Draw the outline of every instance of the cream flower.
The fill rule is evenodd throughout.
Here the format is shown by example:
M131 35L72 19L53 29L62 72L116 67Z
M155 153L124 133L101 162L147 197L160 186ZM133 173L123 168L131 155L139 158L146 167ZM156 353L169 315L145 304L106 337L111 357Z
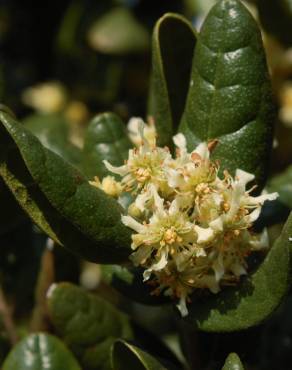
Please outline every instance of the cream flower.
M121 177L121 182L112 186L130 193L134 199L122 221L125 225L133 230L132 239L133 252L130 258L134 265L144 267L143 281L151 279L152 283L157 285L154 293L171 296L178 301L177 306L183 316L188 314L187 304L196 290L207 290L216 295L223 286L237 284L241 276L248 273L247 257L254 251L267 248L269 244L266 231L259 235L252 233L251 227L260 214L263 203L268 200L273 200L279 195L276 193L251 196L254 187L247 188L248 184L254 180L254 175L238 169L233 178L226 170L221 178L219 174L219 164L212 161L210 155L217 141L199 144L192 152L188 151L185 137L181 134L174 136L174 142L177 148L176 154L174 158L168 149L157 147L153 128L145 125L142 120L134 119L129 122L130 136L138 147L129 151L129 155L123 166L115 167L105 161L106 168ZM112 191L114 197L117 191Z

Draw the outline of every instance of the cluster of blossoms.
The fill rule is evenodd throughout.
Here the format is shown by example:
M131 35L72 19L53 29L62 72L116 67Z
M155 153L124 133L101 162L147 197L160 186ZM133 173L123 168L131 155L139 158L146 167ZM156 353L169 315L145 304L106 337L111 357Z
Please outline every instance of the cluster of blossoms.
M210 153L216 144L216 141L200 144L196 149L189 153L187 149L185 137L181 134L175 135L176 157L172 156L169 149L156 146L155 126L144 124L142 120L132 119L130 123L130 137L136 146L129 151L129 156L124 165L116 168L104 160L105 165L109 171L121 177L121 181L116 181L114 177L108 176L100 182L96 179L92 184L101 188L109 194L117 197L124 192L130 193L134 199L122 217L122 222L134 231L132 238L133 253L130 257L135 266L142 266L144 270L144 281L149 281L156 286L154 293L172 296L179 301L177 306L184 317L188 312L186 303L190 300L190 296L196 289L207 289L213 293L217 293L221 286L237 284L240 276L247 273L247 257L253 251L268 247L267 234L255 235L251 230L252 225L259 215L263 204L266 200L272 200L277 197L277 193L261 195L256 197L250 195L253 188L246 190L246 185L254 179L253 175L238 169L234 178L226 171L219 177L219 164L210 159Z

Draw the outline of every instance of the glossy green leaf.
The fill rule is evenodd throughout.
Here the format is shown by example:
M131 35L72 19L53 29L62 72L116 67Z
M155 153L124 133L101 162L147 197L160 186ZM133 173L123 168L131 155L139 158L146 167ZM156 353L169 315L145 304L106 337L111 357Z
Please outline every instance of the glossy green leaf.
M148 114L154 118L155 123L158 134L158 144L162 146L169 144L182 116L188 89L191 67L193 53L196 42L196 34L192 26L186 19L179 15L169 13L160 18L155 27L153 32L152 49L152 74L149 101Z
M230 354L229 354L223 367L222 370L244 370L244 368L242 364L240 359L236 353L232 353Z
M171 299L162 295L159 296L151 294L155 288L147 283L143 282L143 273L142 269L133 267L129 268L117 265L107 265L101 267L104 281L109 284L126 297L130 299L143 304L154 305L159 305L171 302Z
M68 283L61 283L57 285L53 285L48 294L48 307L51 320L57 331L64 340L66 344L70 347L80 360L81 364L88 370L103 369L110 369L110 349L112 344L116 338L132 339L133 335L128 317L102 298L87 292L81 288Z
M289 166L284 172L272 178L270 182L268 183L268 187L269 191L273 192L275 191L279 193L279 199L282 203L286 205L291 209L292 209L292 166Z
M59 339L51 335L43 333L39 333L37 334L32 334L26 337L20 342L13 349L9 354L5 361L2 369L5 370L81 370L79 365L71 353Z
M292 46L292 36L291 32L292 22L292 0L256 0L256 5L257 3L261 23L265 30L266 31L276 37L279 41L288 46Z
M202 301L194 301L189 310L189 314L186 318L187 322L205 331L216 332L226 332L242 330L258 324L269 317L280 304L287 293L290 286L291 252L292 243L289 239L292 233L292 212L287 221L279 238L278 238L257 270L248 277L244 279L240 286L232 288L225 288L218 294L211 295Z
M6 113L0 112L0 119L1 123L0 130L0 174L19 202L36 224L54 240L59 244L63 245L72 251L91 261L98 261L104 263L117 263L126 259L130 252L130 232L121 222L121 208L114 199L107 196L101 191L90 185L80 172L60 157L43 146L36 137Z
M152 356L146 352L135 346L124 341L120 340L115 342L112 351L112 368L116 370L126 370L130 369L141 370L168 370L161 363Z
M138 53L143 52L148 49L149 43L149 36L147 31L142 24L137 21L132 13L128 9L120 7L116 7L104 15L95 22L89 31L88 38L89 43L93 49L106 54L121 55L132 53Z
M86 175L90 178L94 176L98 176L101 178L109 174L102 161L107 160L112 164L116 166L120 166L128 156L129 149L133 146L130 141L127 134L126 127L119 117L112 113L105 113L97 116L93 119L88 127L85 138L83 153L82 167Z
M59 155L70 163L74 165L78 166L81 158L81 151L78 147L71 143L70 138L70 128L69 124L63 115L59 114L33 114L25 119L23 122L26 127L37 137L44 146Z
M213 158L219 160L222 170L227 169L232 173L239 168L255 174L257 183L260 189L265 181L272 141L273 105L271 98L271 89L260 31L254 19L242 3L237 0L220 0L211 10L203 24L195 50L189 91L185 110L180 128L187 138L189 149L193 149L199 142L214 139L220 140L213 153Z

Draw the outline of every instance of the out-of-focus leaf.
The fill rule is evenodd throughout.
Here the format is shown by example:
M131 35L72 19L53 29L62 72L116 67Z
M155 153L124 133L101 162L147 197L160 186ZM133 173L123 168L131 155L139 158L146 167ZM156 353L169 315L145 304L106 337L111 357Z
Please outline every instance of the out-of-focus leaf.
M143 52L148 49L149 43L149 36L147 31L142 24L139 23L128 9L120 7L117 7L105 14L94 23L88 33L88 40L90 45L93 49L106 54L120 55Z
M67 344L79 358L82 365L88 370L103 369L105 370L110 369L110 347L116 338L132 339L133 335L129 320L127 316L119 311L107 301L97 296L93 295L78 287L68 283L61 283L52 287L48 294L48 303L49 313L53 323L57 331Z
M194 301L191 305L186 321L205 331L216 332L226 332L242 330L258 324L269 317L282 302L290 286L291 270L291 243L290 239L292 230L292 212L286 223L280 236L276 241L265 258L256 271L246 278L239 286L231 288L224 288L221 293L207 297L202 301Z
M124 341L119 340L115 342L113 346L112 353L112 368L116 370L126 370L130 369L141 370L168 370L161 363L152 356L146 352L135 346Z
M180 130L186 136L189 149L194 149L198 143L218 138L219 142L213 153L213 158L220 160L221 170L228 169L232 174L238 168L255 174L259 192L265 182L272 141L272 126L274 117L270 83L260 31L256 22L242 3L237 0L220 0L212 9L208 15L202 27L195 49L189 92Z
M1 125L0 130L0 174L21 205L37 225L54 240L59 244L63 245L72 251L93 262L99 261L103 263L117 263L126 259L130 252L130 232L121 222L121 208L114 199L110 198L106 194L90 185L80 172L60 157L43 146L35 136L4 112L0 112Z
M240 359L236 353L232 353L230 354L229 354L223 367L222 370L244 370L244 368L240 360Z
M26 127L37 137L44 146L59 155L70 163L74 165L78 166L80 161L81 155L81 150L76 146L70 142L70 129L69 124L65 118L60 114L35 114L26 118L23 122Z
M3 370L81 370L79 365L71 353L58 338L48 334L42 333L38 333L26 337L20 342L16 346L9 354L4 363Z
M292 209L292 165L291 165L282 173L273 177L269 183L268 184L268 190L273 192L275 191L279 193L279 199L280 201L291 209Z
M151 294L155 289L155 287L149 285L143 281L143 272L141 268L128 268L116 265L107 265L102 267L103 278L105 282L109 284L126 297L130 299L143 304L154 305L158 305L171 302L170 298L159 294L159 296Z
M103 163L103 160L108 160L113 166L120 166L128 156L128 150L133 146L129 140L125 126L117 115L110 113L105 113L99 115L93 119L88 127L85 138L83 153L82 166L85 174L90 178L97 175L101 178L109 174L109 173Z
M185 0L185 4L188 11L193 15L204 15L208 13L208 12L211 8L216 2L216 0Z
M266 31L274 36L281 42L288 46L292 44L292 37L291 33L292 21L292 0L256 0L256 2L258 9L261 23Z
M152 73L149 100L148 114L154 118L155 123L158 134L158 144L162 146L169 145L174 132L178 126L185 104L189 83L193 53L196 42L196 34L190 23L183 17L179 15L169 13L160 18L156 24L153 32L152 47Z

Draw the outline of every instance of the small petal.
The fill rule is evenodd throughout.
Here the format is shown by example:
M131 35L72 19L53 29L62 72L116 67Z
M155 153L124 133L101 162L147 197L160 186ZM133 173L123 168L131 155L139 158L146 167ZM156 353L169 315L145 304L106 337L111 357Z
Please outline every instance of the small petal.
M197 225L196 224L194 228L198 236L197 242L200 244L203 243L207 242L213 239L214 235L214 230L210 228L204 228L200 227Z
M144 233L145 231L145 226L136 221L135 219L130 216L126 216L124 214L121 218L122 223L126 226L134 230L139 233Z
M252 181L255 177L254 175L240 169L237 169L236 172L235 176L236 176L242 185L246 186L246 184Z
M117 167L111 165L107 160L103 160L103 162L106 168L111 172L117 174L121 176L125 176L128 172L128 168L127 165L125 165Z
M186 317L188 314L188 310L186 304L186 296L184 295L183 294L180 298L180 300L178 304L176 305L178 309L179 310L182 317Z
M181 133L176 134L173 138L173 141L176 146L181 149L186 149L186 145L187 145L185 136Z
M255 197L249 197L249 204L262 204L266 201L272 201L278 198L279 194L276 192L268 194L263 194L259 196Z
M200 143L192 153L194 153L194 152L198 154L199 154L200 157L204 160L209 159L209 151L207 143L203 142L204 143Z

